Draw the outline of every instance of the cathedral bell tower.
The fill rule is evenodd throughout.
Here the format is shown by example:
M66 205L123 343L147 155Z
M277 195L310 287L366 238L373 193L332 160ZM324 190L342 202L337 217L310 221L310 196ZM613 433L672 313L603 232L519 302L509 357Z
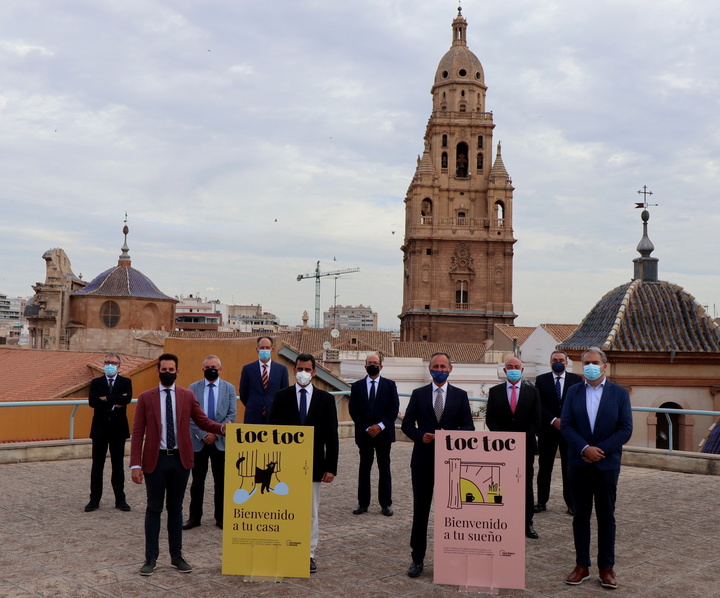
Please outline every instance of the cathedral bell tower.
M401 315L401 341L454 342L483 342L492 337L494 324L512 324L515 317L512 301L512 270L513 250L512 211L513 185L502 161L500 143L493 161L493 114L486 111L486 87L481 62L467 47L467 23L459 9L452 26L453 33L452 46L439 63L432 89L433 107L424 138L424 148L405 198L406 220L405 224L403 308Z

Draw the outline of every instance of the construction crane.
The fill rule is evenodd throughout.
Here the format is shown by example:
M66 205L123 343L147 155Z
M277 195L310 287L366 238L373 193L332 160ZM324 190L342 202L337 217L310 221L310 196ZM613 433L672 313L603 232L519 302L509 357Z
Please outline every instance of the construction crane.
M326 272L320 272L320 261L317 261L315 272L297 276L297 280L299 281L310 278L315 278L315 328L320 328L320 278L327 276L338 276L351 273L359 272L360 269L356 267Z

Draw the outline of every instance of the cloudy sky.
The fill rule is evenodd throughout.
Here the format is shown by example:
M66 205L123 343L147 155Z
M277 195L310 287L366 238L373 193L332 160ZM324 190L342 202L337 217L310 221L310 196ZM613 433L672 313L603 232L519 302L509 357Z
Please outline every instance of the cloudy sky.
M450 46L456 0L272 0L4 0L0 5L0 256L0 293L27 297L46 274L42 253L55 246L66 250L75 272L88 281L118 261L126 210L132 263L169 295L195 294L229 303L260 303L287 324L298 324L303 310L314 311L314 281L295 278L313 271L319 259L323 272L359 266L360 272L337 281L338 304L367 304L379 312L381 328L398 328L402 299L403 199L415 168L431 106L430 90L438 62ZM720 5L714 0L607 0L593 3L574 0L464 0L469 46L484 65L488 109L494 113L495 134L514 185L514 302L518 325L577 323L605 292L629 280L641 230L638 189L652 189L650 231L662 279L682 285L713 313L720 308L720 206L717 195L720 188ZM333 278L323 278L321 308L333 304Z

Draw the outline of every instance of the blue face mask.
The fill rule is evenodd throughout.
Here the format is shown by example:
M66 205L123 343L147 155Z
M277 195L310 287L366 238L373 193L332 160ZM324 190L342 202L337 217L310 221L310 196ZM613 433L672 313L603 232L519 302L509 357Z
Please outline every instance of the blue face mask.
M435 370L429 370L433 380L436 384L441 385L446 381L450 373L449 371Z
M593 381L599 378L602 374L601 367L595 364L589 364L584 366L583 373L584 377L588 380Z
M553 371L557 374L562 374L565 370L565 365L560 362L556 362L551 365Z
M114 377L117 373L118 369L119 368L115 365L108 364L104 366L104 373L109 377Z
M506 370L506 375L508 380L512 383L519 381L522 375L522 371L513 369L511 370Z
M260 350L258 351L259 357L262 361L266 361L270 359L271 355L271 350Z

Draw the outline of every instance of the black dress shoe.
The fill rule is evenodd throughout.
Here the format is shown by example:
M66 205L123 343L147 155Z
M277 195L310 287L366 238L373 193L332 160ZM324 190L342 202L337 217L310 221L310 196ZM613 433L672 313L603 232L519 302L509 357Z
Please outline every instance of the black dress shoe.
M314 573L317 572L317 565L315 559L311 557L310 560L310 573Z
M383 515L388 517L393 516L394 512L391 506L384 506L381 511Z
M537 503L536 505L535 503L533 510L535 513L539 513L545 511L546 511L546 505L543 503Z
M84 508L85 513L86 512L91 512L97 510L99 507L99 503L98 501L90 500Z
M188 530L192 529L201 525L200 522L196 521L192 519L188 519L182 526L183 530Z
M357 515L359 515L367 512L369 508L358 505L352 512L352 514Z
M124 512L128 512L131 511L131 507L126 503L128 502L122 501L124 502L120 502L116 503L115 508L116 508Z
M525 533L526 537L533 539L537 539L540 537L539 536L532 525L527 525Z
M420 563L413 561L407 571L407 575L412 578L416 578L419 577L423 570L424 566L422 562Z

